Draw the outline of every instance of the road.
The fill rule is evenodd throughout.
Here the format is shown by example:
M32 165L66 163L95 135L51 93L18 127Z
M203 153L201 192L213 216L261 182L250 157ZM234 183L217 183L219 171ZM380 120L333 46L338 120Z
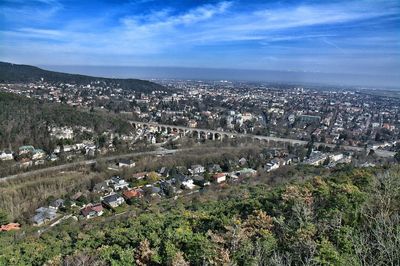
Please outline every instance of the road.
M188 151L193 149L192 147L187 149L169 150L160 150L144 152L139 152L120 155L109 156L96 159L88 160L50 167L27 172L0 178L0 182L4 182L12 179L29 177L30 176L44 174L49 172L60 171L70 169L81 166L90 165L94 164L97 160L101 160L112 161L118 159L148 155L160 155L173 154L177 152L184 151ZM394 152L382 150L375 150L375 155L382 157L392 157L396 154ZM345 150L361 152L364 151L364 148L351 146L347 146L341 145L340 147ZM261 138L278 139L283 140L280 138L264 137L262 136L246 134L235 134L236 136L241 137L252 137ZM319 143L315 143L315 145L323 145L328 147L335 148L336 145L332 144ZM298 142L304 142L306 141L295 140ZM224 133L217 131L212 131L215 132ZM161 126L160 124L157 125Z
M111 161L119 159L126 158L141 156L146 155L160 155L173 154L177 152L185 150L190 150L188 149L181 149L179 150L160 150L144 152L139 152L120 155L109 156L96 159L88 160L77 162L70 163L57 166L50 167L36 170L18 174L0 178L0 182L4 182L12 179L29 177L30 176L44 174L50 172L59 171L76 168L76 167L95 164L97 160L102 160Z

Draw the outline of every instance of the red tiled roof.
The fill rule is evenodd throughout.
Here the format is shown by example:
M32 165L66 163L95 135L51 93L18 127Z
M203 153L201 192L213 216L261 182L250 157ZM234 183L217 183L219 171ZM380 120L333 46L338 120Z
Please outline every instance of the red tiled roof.
M213 177L214 178L216 179L219 178L226 176L226 174L224 173L216 173L218 174L214 174Z
M103 211L103 207L101 203L97 203L99 204L92 205L92 210L96 211L97 212Z
M134 178L143 177L148 174L146 173L148 172L142 172L134 174L133 175Z
M126 190L128 191L124 191L123 194L124 198L128 199L136 197L140 197L141 195L140 191L136 190Z
M16 230L20 230L21 228L19 223L10 223L6 225L1 225L0 227L0 231L7 231Z
M99 212L103 211L103 205L102 207L101 203L97 203L99 204L91 205L87 206L81 210L82 215L87 216L92 211Z

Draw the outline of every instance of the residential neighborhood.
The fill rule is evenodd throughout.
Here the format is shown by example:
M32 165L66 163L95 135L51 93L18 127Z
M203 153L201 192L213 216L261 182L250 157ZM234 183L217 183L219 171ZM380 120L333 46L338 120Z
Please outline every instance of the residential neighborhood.
M135 172L136 162L130 159L117 160L117 164L123 164L134 172L126 176L114 175L100 182L93 184L90 190L81 190L76 193L65 198L55 199L46 206L40 206L32 217L32 224L38 226L49 225L64 217L72 215L78 219L91 219L107 214L107 216L128 211L130 204L134 206L142 202L151 202L157 199L175 199L196 193L203 190L214 189L223 184L233 186L237 184L257 177L261 173L272 173L281 168L296 165L303 165L333 167L339 164L348 164L352 162L352 154L339 152L327 153L316 150L311 152L309 158L301 162L300 158L281 149L266 149L260 156L265 159L260 160L260 165L250 168L248 159L240 156L235 162L231 162L230 170L224 171L220 164L215 163L207 165L193 164L188 167L181 166L173 168L163 166L153 171ZM88 201L89 198L96 198L96 201Z

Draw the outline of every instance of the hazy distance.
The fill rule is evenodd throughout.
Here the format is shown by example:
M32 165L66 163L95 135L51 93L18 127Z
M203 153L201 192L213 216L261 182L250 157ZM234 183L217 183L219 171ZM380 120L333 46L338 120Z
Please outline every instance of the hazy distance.
M74 66L40 65L43 69L69 73L115 78L130 78L153 79L195 79L218 80L254 81L271 82L306 83L315 84L327 84L345 86L358 86L399 88L400 80L400 76L388 75L372 75L354 74L332 73L304 72L294 71L257 70L243 69L228 69L175 67L149 67L127 66Z

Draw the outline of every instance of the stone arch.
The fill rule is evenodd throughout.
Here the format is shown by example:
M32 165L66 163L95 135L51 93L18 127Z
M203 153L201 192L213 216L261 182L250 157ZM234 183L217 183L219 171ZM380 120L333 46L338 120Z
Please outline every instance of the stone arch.
M207 132L205 131L200 131L200 139L207 139Z
M200 132L197 130L192 130L191 133L191 135L198 139L200 139L201 135L200 137Z
M269 142L269 146L274 147L276 147L276 141L274 140L270 140Z

